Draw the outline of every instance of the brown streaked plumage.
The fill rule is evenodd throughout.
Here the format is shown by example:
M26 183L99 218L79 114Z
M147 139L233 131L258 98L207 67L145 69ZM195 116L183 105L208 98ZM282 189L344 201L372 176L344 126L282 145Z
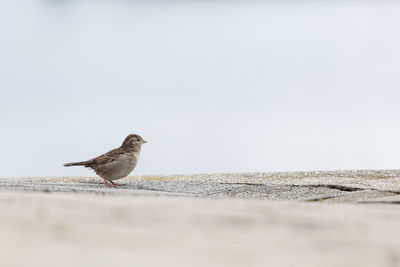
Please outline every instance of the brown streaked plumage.
M139 159L142 144L147 143L143 138L136 134L131 134L126 137L121 146L95 158L85 161L68 163L64 164L65 167L74 166L82 166L93 169L104 181L106 185L118 185L113 182L113 180L121 179L125 177L131 173L136 166Z

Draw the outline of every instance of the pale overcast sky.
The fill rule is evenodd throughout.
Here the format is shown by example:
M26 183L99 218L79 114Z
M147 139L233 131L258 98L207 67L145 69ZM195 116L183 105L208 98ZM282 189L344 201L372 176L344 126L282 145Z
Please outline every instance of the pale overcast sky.
M91 171L83 168L63 168L63 162L86 160L120 145L126 135L137 132L150 142L144 145L140 162L133 174L155 174L229 172L394 168L400 168L400 80L399 76L400 64L400 4L396 1L320 1L65 1L2 1L0 8L0 82L1 162L0 177L94 175Z

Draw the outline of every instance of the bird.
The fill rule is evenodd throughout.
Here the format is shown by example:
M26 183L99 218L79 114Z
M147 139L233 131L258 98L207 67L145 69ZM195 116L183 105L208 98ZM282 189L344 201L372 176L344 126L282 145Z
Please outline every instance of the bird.
M142 137L137 134L129 134L124 140L121 146L97 157L91 159L86 161L66 163L65 162L64 167L77 166L82 166L93 169L97 175L98 175L104 180L104 184L108 186L117 186L121 184L119 184L112 182L125 177L131 173L137 165L140 155L141 150L141 146L147 142Z

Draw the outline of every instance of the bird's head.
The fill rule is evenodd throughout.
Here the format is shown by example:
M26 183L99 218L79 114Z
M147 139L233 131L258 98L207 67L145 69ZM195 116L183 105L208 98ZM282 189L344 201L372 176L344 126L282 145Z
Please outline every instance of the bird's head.
M122 147L125 148L134 148L139 147L143 144L148 143L142 137L136 134L131 134L127 136L122 144Z

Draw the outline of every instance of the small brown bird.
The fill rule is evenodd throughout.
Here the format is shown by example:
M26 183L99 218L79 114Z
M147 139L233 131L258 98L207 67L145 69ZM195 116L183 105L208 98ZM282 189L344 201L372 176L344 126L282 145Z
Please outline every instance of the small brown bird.
M109 186L115 186L119 184L114 183L113 180L124 178L132 172L136 166L139 159L142 144L148 143L143 138L136 134L131 134L126 137L121 146L95 158L85 161L68 163L64 164L65 167L74 166L82 166L93 169L96 173L98 175L103 179L105 184Z

